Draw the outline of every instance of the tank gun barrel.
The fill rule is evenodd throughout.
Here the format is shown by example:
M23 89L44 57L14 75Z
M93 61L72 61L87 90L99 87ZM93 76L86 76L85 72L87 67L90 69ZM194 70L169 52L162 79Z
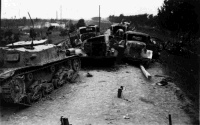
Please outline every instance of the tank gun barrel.
M34 29L34 24L29 12L28 13L29 17L33 26Z
M33 26L33 28L30 29L30 36L32 39L31 48L33 48L33 40L35 36L34 27L34 24L32 19L29 13L28 11L28 13L29 17Z
M0 1L0 43L1 41L1 33L2 35L1 30L1 7L2 9L1 4L1 0ZM1 46L1 42L0 44Z

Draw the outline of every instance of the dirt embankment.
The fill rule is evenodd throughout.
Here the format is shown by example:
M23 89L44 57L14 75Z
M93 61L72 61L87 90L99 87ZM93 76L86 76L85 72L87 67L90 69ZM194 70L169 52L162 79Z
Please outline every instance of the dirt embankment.
M153 77L158 74L161 75L163 74L161 65L157 63L148 69L152 76L152 80L146 80L139 68L127 65L120 65L118 69L99 69L95 70L91 69L84 70L80 72L80 76L75 84L67 84L55 91L47 98L35 104L31 107L23 109L19 109L16 107L1 106L1 125L12 125L16 124L23 125L56 125L61 124L59 120L61 116L67 117L71 125L97 125L116 124L114 125L150 124L154 125L159 124L168 124L168 115L172 114L172 124L193 124L190 118L181 108L182 104L175 94L176 87L170 82L165 86L159 86L155 84L160 81L163 77ZM122 98L117 98L117 91L120 86L124 86ZM85 77L88 72L93 76L91 77Z

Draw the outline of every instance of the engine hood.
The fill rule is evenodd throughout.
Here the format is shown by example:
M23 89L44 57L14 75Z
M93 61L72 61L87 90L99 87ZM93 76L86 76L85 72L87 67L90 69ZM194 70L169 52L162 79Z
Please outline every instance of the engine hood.
M126 43L127 46L139 48L145 48L146 46L146 44L144 42L132 40L128 40Z

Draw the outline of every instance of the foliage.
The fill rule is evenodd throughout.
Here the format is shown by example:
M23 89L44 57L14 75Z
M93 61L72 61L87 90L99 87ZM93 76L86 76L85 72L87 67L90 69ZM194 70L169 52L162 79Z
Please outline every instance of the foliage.
M121 23L122 21L131 22L131 24L135 26L136 28L139 24L140 26L144 26L146 25L151 26L153 27L157 25L156 20L157 17L152 15L153 14L148 15L150 14L145 14L135 15L125 16L122 14L121 14L118 16L110 15L109 17L109 21L117 23Z
M60 31L60 36L67 36L68 34L68 30L66 29Z
M92 17L91 19L95 21L99 21L99 17ZM101 17L100 18L101 20Z
M69 31L70 33L74 32L76 28L74 24L73 25L72 20L69 20L68 27L69 25Z
M158 10L158 22L160 27L167 30L171 31L176 35L180 34L183 35L188 35L188 37L192 35L200 35L199 25L200 19L200 1L198 0L164 0L163 6L161 6Z
M76 25L77 28L84 26L86 26L85 21L84 19L79 19L77 24Z

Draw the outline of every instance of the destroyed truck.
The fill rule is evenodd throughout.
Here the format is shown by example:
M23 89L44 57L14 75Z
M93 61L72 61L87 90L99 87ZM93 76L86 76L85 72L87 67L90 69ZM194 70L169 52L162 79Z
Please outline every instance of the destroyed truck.
M84 41L80 50L80 52L77 52L76 50L76 54L80 56L82 60L81 61L82 63L87 62L91 63L91 59L94 63L94 61L103 61L102 63L105 63L109 65L113 65L115 63L116 59L118 53L113 45L112 41L113 37L108 35L101 35L87 39ZM102 62L99 62L97 63L101 63Z
M128 30L128 26L124 24L117 24L119 23L111 25L110 29L111 33L111 35L120 37L122 35L124 35L122 34Z
M143 33L131 31L126 31L128 32L125 32L123 40L122 40L118 42L119 46L124 47L124 58L128 60L139 62L141 64L148 66L152 59L153 51L147 49L147 44L145 43L149 42L149 35Z
M82 42L87 39L93 37L98 36L100 33L99 27L96 25L89 25L87 26L79 27L78 31L79 37L81 41Z

